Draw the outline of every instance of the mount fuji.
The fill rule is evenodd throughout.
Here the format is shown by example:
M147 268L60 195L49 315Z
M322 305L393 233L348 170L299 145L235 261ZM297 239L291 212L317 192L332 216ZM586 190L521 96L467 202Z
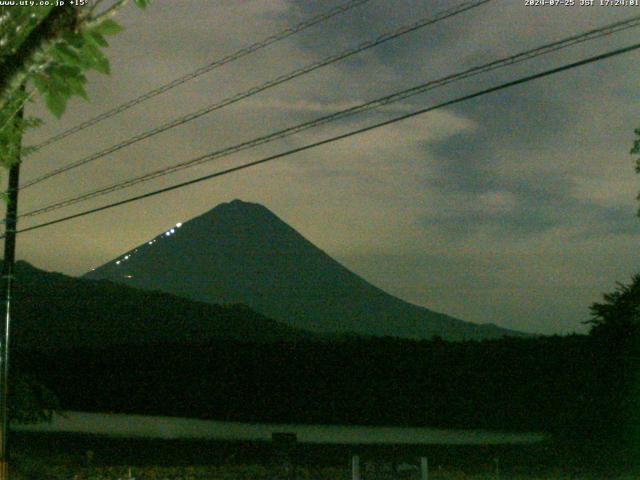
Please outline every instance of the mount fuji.
M437 336L450 340L498 338L507 335L524 335L492 324L478 324L467 322L406 302L379 289L331 258L264 206L235 200L217 206L208 212L176 226L86 274L87 279L104 279L146 290L156 290L207 303L241 303L271 318L308 331L326 333L343 333L425 339Z

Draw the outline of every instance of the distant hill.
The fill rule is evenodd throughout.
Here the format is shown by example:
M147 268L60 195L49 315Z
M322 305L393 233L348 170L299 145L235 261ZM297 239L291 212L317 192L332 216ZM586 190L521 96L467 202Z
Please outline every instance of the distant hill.
M206 213L171 229L85 275L89 279L104 279L148 290L157 290L208 303L243 303L268 316L302 329L317 332L347 332L380 336L387 335L426 340L436 335L449 340L495 338L519 333L488 324L480 325L464 321L408 303L377 288L335 261L263 206L238 200L219 205Z
M12 324L12 341L16 346L24 348L36 348L101 347L118 344L138 344L164 342L184 342L205 341L222 337L250 341L291 340L311 336L304 332L267 318L243 305L233 305L223 306L194 301L161 292L144 291L106 281L80 279L37 269L25 262L18 262L16 266L16 278L14 297L14 320Z

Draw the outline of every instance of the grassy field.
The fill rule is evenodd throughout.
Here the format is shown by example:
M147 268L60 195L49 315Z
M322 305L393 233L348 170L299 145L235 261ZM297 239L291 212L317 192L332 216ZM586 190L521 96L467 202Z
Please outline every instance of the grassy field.
M353 454L359 454L362 480L418 480L418 473L403 475L393 472L392 465L406 463L417 464L423 455L429 459L431 480L640 480L640 463L630 472L628 456L616 459L612 449L598 448L599 456L584 450L572 450L557 444L488 446L473 446L469 447L446 445L419 446L403 445L297 445L290 457L296 464L295 477L287 476L283 468L277 466L287 454L275 450L271 442L230 442L113 438L87 435L14 433L11 442L11 465L15 473L10 480L156 480L240 480L259 479L334 480L351 479L350 462ZM500 475L496 475L495 459L499 459Z

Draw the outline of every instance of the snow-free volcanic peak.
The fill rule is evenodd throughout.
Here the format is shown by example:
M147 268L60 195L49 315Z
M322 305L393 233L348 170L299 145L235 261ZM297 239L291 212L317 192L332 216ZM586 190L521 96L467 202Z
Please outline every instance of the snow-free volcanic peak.
M87 274L88 278L109 280L149 290L159 290L210 303L242 303L270 317L300 328L320 332L349 332L361 334L386 335L414 338L429 338L436 335L449 339L467 339L490 338L515 333L490 325L480 325L462 321L404 301L382 291L347 269L311 243L267 208L258 204L235 200L219 205L207 212L165 232Z

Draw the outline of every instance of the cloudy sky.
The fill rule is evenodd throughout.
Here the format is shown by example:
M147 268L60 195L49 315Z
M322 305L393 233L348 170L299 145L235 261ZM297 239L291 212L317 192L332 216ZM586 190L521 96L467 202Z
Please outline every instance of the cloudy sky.
M635 216L638 181L630 153L634 128L640 126L637 65L640 53L631 53L496 93L218 179L19 236L18 257L46 269L79 275L169 228L233 198L264 204L323 250L372 283L408 301L470 321L541 333L583 332L589 304L637 271L640 222ZM487 4L309 74L130 147L110 156L22 191L19 205L23 211L191 158L408 87L640 13L640 7L529 7L524 0L495 0ZM90 103L74 100L60 122L36 105L29 112L46 119L46 125L30 134L26 143L34 143L238 49L341 3L334 0L180 0L158 0L144 13L130 7L118 17L127 30L111 41L112 76L90 75ZM24 181L166 122L421 18L458 4L454 1L373 0L349 12L203 76L25 159L22 177ZM638 41L636 29L454 84L356 118L345 120L59 211L22 221L25 227L312 142L519 77Z

